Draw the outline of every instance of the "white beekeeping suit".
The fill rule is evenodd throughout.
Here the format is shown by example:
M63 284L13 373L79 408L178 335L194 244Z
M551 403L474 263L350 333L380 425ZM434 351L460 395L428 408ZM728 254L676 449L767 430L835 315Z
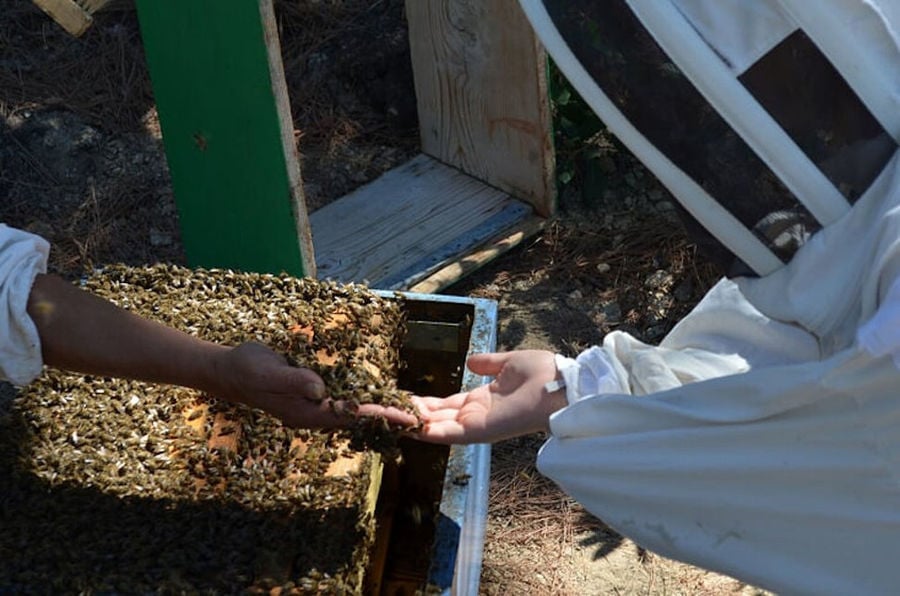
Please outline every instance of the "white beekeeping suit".
M572 2L554 12L552 2L521 0L527 15L562 71L613 132L650 167L694 217L760 276L722 279L656 348L618 331L574 360L557 356L570 404L550 419L551 436L538 455L538 468L612 527L661 554L720 571L779 592L817 594L892 594L900 587L900 570L894 561L900 548L900 152L900 54L896 5L869 0L776 1L624 0L648 31L698 89L822 227L786 260L774 254L773 245L728 211L727 197L713 196L644 136L593 81L572 41L557 29L560 13L589 2ZM884 132L861 153L882 155L876 174L852 201L807 157L737 81L751 66L797 30L808 36L854 91Z
M38 236L0 224L0 380L6 380L18 385L24 385L40 375L42 368L40 341L36 328L26 310L29 296L35 277L40 273L45 273L50 244Z
M900 244L900 173L895 162L881 185L888 198L883 204L875 194L858 203L851 215L813 237L785 268L761 279L722 280L656 349L617 332L606 337L601 353L589 352L562 366L570 405L551 419L552 437L539 453L538 468L610 525L656 552L731 574L756 584L788 593L835 594L891 593L900 583L900 571L893 562L900 545ZM858 233L861 226L869 231L849 247L841 234ZM614 380L619 391L597 394L594 387ZM597 363L604 356L612 366L604 379Z

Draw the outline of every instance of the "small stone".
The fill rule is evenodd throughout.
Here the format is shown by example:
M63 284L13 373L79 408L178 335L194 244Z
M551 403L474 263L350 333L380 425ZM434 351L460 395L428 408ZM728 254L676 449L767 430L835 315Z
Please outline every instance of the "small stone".
M674 205L671 201L667 201L659 201L656 205L657 210L661 212L667 212L672 211L675 209Z
M150 242L152 246L168 246L172 244L172 235L161 231L151 227L150 234Z
M52 239L55 234L53 227L42 221L34 221L26 226L25 230L46 239Z
M596 269L599 273L603 274L607 273L611 270L611 266L607 263L603 262L596 265Z
M602 311L605 316L607 321L611 323L615 323L620 321L622 316L622 311L620 305L616 302L611 302L602 306Z
M671 286L674 280L673 276L668 272L664 270L657 270L645 279L644 286L651 289L663 289Z
M666 326L662 324L649 327L646 331L644 335L644 340L652 342L661 339L666 333Z

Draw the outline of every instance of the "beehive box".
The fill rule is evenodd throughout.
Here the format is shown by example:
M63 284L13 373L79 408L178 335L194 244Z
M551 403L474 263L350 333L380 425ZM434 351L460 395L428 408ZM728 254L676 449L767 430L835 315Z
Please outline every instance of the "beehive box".
M0 425L0 483L3 487L0 541L0 587L14 591L127 593L166 592L223 593L411 593L429 586L445 590L454 576L464 512L470 480L471 453L402 439L379 427L340 433L319 433L288 429L264 413L179 388L50 372L4 405ZM458 391L464 381L463 363L473 341L493 340L493 326L475 323L482 308L463 300L378 294L361 287L231 272L195 272L167 266L107 269L86 281L87 287L129 309L226 344L258 339L321 373L332 395L363 401L404 401L407 390L437 395Z

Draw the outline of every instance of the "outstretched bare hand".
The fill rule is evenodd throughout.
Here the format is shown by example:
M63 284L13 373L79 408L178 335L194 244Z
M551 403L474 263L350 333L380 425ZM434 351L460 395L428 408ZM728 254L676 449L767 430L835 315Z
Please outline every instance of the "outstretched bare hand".
M417 397L414 401L425 424L415 437L424 441L439 443L465 443L492 442L547 429L549 416L566 405L564 391L547 392L544 385L558 377L553 353L546 351L528 350L505 353L478 354L470 357L467 363L468 368L478 374L496 376L495 380L471 391L455 394L445 398Z

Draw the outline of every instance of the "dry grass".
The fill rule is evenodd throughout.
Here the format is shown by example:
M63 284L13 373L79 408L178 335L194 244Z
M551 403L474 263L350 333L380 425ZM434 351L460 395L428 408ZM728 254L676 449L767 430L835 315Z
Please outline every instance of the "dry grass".
M485 543L485 562L483 572L483 591L487 594L526 593L532 594L567 595L581 593L585 579L579 572L579 560L574 551L587 549L597 559L622 545L623 540L536 470L535 463L537 452L546 437L533 435L511 440L495 445L493 451L488 526Z
M144 59L134 12L119 11L98 15L98 26L93 26L79 39L71 38L32 3L19 0L0 0L0 45L4 64L0 71L0 105L6 118L18 112L56 106L76 112L88 122L122 131L142 130L142 120L152 105L152 91L144 64Z
M58 106L75 112L91 124L120 132L141 132L155 118L151 84L145 65L136 12L128 10L104 11L95 15L95 23L80 39L69 36L32 3L21 0L0 0L0 52L0 115L8 117L16 112ZM394 129L346 86L356 78L381 75L397 55L402 58L406 49L406 38L375 39L379 24L394 19L401 0L313 2L278 0L275 4L285 75L288 82L294 123L305 152L334 153L337 147L366 138L369 142L416 143L415 129Z
M557 542L561 545L568 543L577 535L605 527L601 522L585 514L583 508L559 490L557 486L538 472L534 464L537 448L546 438L536 435L508 441L495 446L492 462L491 493L491 512L500 520L515 521L493 532L493 538L504 543L524 545L535 543Z
M390 3L385 0L376 1L308 2L282 0L276 3L276 14L281 42L284 71L291 93L292 111L295 115L296 127L301 130L304 141L326 146L333 152L335 148L363 134L376 134L385 130L384 120L372 117L370 110L335 105L335 91L340 91L340 78L366 58L353 51L350 39L372 35L372 21ZM341 47L345 52L333 53L333 46Z

